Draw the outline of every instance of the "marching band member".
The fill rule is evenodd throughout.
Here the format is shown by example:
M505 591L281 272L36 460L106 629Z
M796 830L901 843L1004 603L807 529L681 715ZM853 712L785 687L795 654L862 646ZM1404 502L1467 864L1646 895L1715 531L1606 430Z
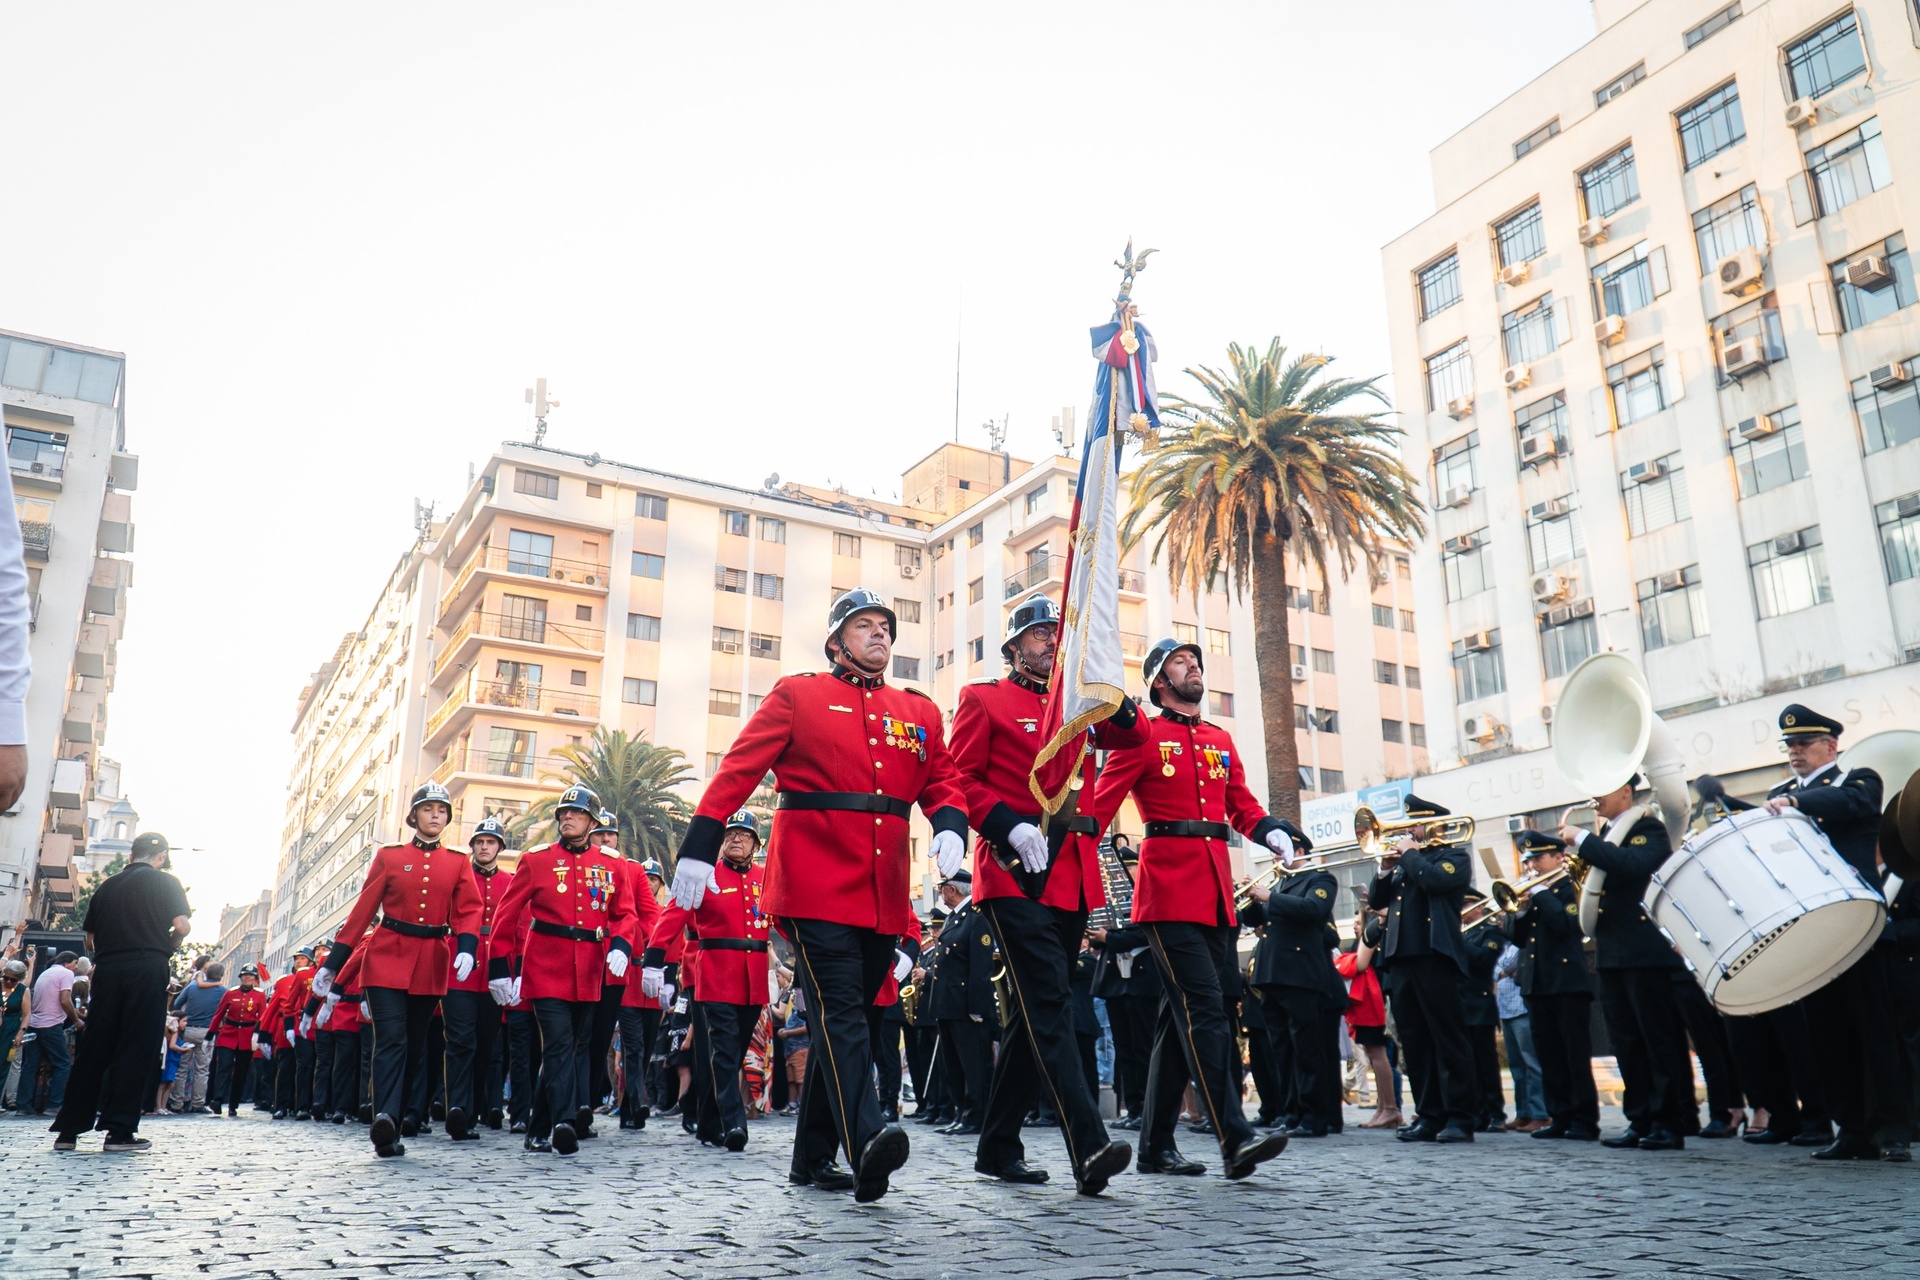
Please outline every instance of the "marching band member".
M1591 1065L1591 1015L1593 992L1579 919L1578 891L1568 879L1534 886L1511 924L1513 941L1522 951L1516 978L1529 1014L1535 1047L1540 1060L1544 1096L1550 1123L1532 1134L1535 1138L1592 1141L1599 1138L1599 1102ZM1565 860L1566 841L1531 828L1517 838L1526 876L1541 878L1560 870Z
M447 1132L452 1141L475 1139L474 1126L484 1120L491 1128L501 1128L499 1091L491 1081L494 1047L502 1022L502 1013L487 991L488 961L496 952L493 927L514 874L499 867L499 855L506 847L506 831L497 818L489 816L476 825L470 839L471 865L481 901L476 964L466 977L453 980L442 1002L446 1039Z
M1260 928L1251 975L1283 1085L1280 1096L1293 1101L1283 1118L1293 1121L1286 1131L1289 1137L1325 1137L1338 1119L1341 1102L1337 1026L1329 1023L1328 1010L1344 1010L1347 988L1336 972L1326 938L1338 893L1338 881L1330 872L1299 864L1312 850L1312 843L1294 824L1281 822L1294 848L1278 857L1285 875L1273 889L1257 884L1248 887L1252 900L1241 916L1242 923ZM1271 1103L1277 1113L1281 1097Z
M1247 787L1232 737L1200 716L1205 690L1202 654L1197 646L1164 639L1143 660L1142 680L1160 714L1151 721L1148 740L1137 748L1112 752L1095 788L1091 811L1103 832L1128 796L1132 796L1146 825L1131 912L1133 924L1144 926L1166 986L1152 1053L1138 1166L1140 1172L1199 1175L1206 1167L1181 1155L1173 1143L1180 1102L1189 1074L1224 1156L1226 1178L1241 1179L1287 1146L1285 1133L1257 1134L1242 1113L1234 1030L1226 1018L1221 979L1237 925L1227 840L1234 830L1281 853L1290 847L1280 823L1264 811Z
M1468 955L1468 970L1462 989L1462 1011L1472 1055L1476 1096L1479 1102L1475 1132L1504 1132L1505 1101L1497 1050L1499 1015L1494 972L1507 941L1494 912L1489 912L1462 933L1462 944ZM1485 903L1486 899L1478 890L1470 889L1463 894L1463 904Z

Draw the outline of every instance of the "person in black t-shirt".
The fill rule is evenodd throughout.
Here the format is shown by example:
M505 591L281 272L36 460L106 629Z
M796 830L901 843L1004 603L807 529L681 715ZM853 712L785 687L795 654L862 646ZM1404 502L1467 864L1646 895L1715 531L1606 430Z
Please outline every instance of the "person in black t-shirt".
M169 957L190 932L190 908L180 883L165 871L170 846L159 833L145 833L134 839L128 867L103 882L94 893L83 925L96 965L87 1034L82 1038L67 1093L52 1126L55 1151L74 1150L78 1133L95 1128L106 1130L105 1152L145 1151L151 1144L136 1133L165 1020Z

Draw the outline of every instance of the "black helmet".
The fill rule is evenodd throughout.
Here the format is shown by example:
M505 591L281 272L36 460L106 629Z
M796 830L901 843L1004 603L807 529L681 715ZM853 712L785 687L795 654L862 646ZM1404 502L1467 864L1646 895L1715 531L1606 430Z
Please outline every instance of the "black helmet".
M1057 603L1050 597L1037 592L1015 607L1007 618L1003 640L1000 650L1003 657L1011 661L1011 649L1021 634L1037 626L1059 624L1060 615Z
M723 830L742 829L753 835L757 846L762 841L756 816L749 810L743 808L733 813L726 821Z
M589 834L611 833L618 836L619 830L617 821L613 811L606 809L601 809L596 816L595 823Z
M469 842L480 837L491 837L499 841L503 848L507 845L507 835L505 827L497 817L489 815L476 824Z
M1154 683L1165 663L1176 652L1185 650L1194 655L1196 662L1204 674L1204 657L1197 644L1180 642L1172 638L1159 640L1146 655L1142 664L1142 679L1149 697L1155 707L1161 705L1159 697L1154 691Z
M451 815L452 805L450 794L444 786L434 781L428 781L415 790L412 795L406 821L409 826L415 826L415 816L418 808L427 803L438 803L446 805Z
M887 619L890 636L897 640L899 633L897 616L879 595L864 588L853 588L837 596L830 607L827 631L823 649L830 662L833 657L831 644L838 636L845 622L856 614L869 611L878 611Z
M556 819L568 809L575 809L587 815L590 820L597 821L600 808L600 802L595 792L586 786L577 783L565 789L556 803L554 814Z
M300 948L294 953L295 957L303 957L311 961L316 959L316 952L313 946L309 945Z
M239 972L241 977L252 976L257 978L261 975L257 964L250 963L242 966Z
M647 857L641 865L644 873L650 877L664 881L665 879L663 868L657 859Z

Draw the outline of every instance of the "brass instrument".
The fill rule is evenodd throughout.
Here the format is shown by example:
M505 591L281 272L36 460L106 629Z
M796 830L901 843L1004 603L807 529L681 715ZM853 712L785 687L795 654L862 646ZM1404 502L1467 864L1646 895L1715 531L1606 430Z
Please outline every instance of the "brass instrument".
M1110 930L1124 928L1129 925L1134 886L1132 871L1116 851L1110 838L1101 842L1097 849L1097 864L1106 900L1105 906L1089 913L1087 927Z
M917 1021L919 993L918 986L911 981L899 988L899 1000L903 1015L910 1024Z
M1252 900L1252 889L1257 886L1271 889L1287 876L1306 872L1332 870L1376 861L1376 855L1368 852L1358 852L1348 856L1331 859L1310 857L1303 861L1289 865L1276 858L1264 872L1242 883L1235 891L1234 906L1236 913L1243 912Z
M1496 878L1492 881L1487 899L1470 905L1461 915L1460 925L1463 931L1482 923L1496 914L1513 915L1520 911L1536 889L1564 881L1571 883L1577 890L1583 887L1590 869L1589 864L1576 855L1566 854L1560 867L1551 872L1522 878L1518 883Z
M1475 821L1471 816L1453 815L1431 818L1406 819L1383 823L1368 806L1360 806L1355 811L1352 822L1356 841L1368 857L1375 858L1391 853L1389 837L1421 827L1429 831L1419 847L1432 848L1447 845L1470 843L1475 833Z

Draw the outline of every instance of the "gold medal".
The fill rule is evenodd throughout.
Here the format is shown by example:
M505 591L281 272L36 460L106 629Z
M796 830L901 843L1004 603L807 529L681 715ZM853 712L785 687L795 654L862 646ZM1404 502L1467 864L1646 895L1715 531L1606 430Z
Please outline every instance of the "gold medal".
M1161 771L1164 777L1173 777L1176 771L1174 766L1170 763L1164 763Z

